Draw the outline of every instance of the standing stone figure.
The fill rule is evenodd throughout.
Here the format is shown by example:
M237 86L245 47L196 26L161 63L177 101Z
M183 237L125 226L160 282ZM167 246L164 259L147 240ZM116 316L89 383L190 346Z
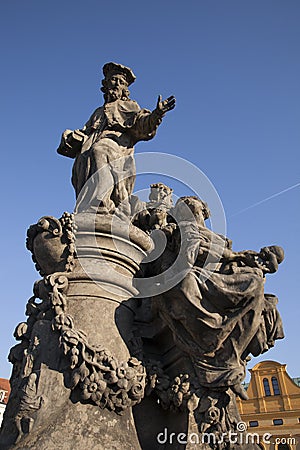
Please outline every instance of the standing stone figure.
M132 193L135 179L134 146L137 142L150 140L154 137L165 113L175 107L175 98L172 96L163 101L160 95L156 107L152 112L146 109L141 109L137 103L129 98L128 86L134 82L135 76L131 69L120 64L110 62L103 66L104 79L101 90L104 94L104 105L96 109L82 129L73 131L67 129L63 134L58 153L75 159L72 176L72 183L76 192L77 204L76 212L81 212L94 207L101 213L113 213L118 206L122 205L124 212L128 214L129 206L128 198Z

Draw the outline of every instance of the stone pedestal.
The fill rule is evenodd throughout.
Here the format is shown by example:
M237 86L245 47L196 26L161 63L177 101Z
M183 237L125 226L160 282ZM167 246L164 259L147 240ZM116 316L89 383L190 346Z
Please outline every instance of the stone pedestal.
M236 404L236 394L245 399L246 394L236 380L242 380L244 365L249 354L258 354L283 336L280 317L276 308L277 298L263 293L263 271L257 267L236 266L212 274L208 284L201 283L204 267L195 265L178 285L155 297L137 298L133 280L143 275L140 269L142 260L152 248L150 236L128 222L109 215L64 213L60 220L46 216L28 230L27 246L43 278L34 285L34 297L29 299L25 310L29 320L16 326L15 337L20 343L11 349L9 359L13 363L12 390L4 417L0 440L0 450L40 449L135 450L184 449L236 448L230 437L238 432L240 449L257 450L257 445L244 443L244 432L239 425L240 418ZM163 263L173 261L177 242L192 244L187 254L193 253L194 244L209 232L202 226L190 233L190 223L182 239L176 224L170 224L165 233L170 233L166 254L161 256ZM143 270L148 284L153 282L150 262ZM226 324L221 327L208 326L211 315ZM254 257L262 259L256 252L245 252L232 257ZM265 254L275 252L282 258L282 249L273 245ZM202 442L202 436L211 438L210 443ZM224 311L230 311L231 316L224 315Z
M74 219L71 215L68 220L43 218L36 227L29 232L29 241L38 269L46 276L35 285L34 295L27 304L28 322L17 326L16 337L22 342L12 349L10 357L14 365L11 397L5 414L0 441L2 449L38 449L42 450L111 449L139 449L140 445L134 425L131 408L143 398L145 383L145 369L137 359L131 357L126 344L133 338L132 331L134 308L132 279L139 270L139 265L151 246L151 240L146 234L131 225L119 222L112 225L111 218L90 216L81 214ZM76 254L73 250L74 240L74 230L76 230Z

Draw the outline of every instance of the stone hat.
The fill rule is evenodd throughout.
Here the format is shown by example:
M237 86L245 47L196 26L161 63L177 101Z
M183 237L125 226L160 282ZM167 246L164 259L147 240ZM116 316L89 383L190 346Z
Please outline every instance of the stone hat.
M111 74L115 73L120 74L120 73L124 75L128 83L128 85L132 84L135 80L136 78L134 74L131 69L123 65L112 62L108 62L110 63L106 63L103 67L103 73L105 77L105 78Z

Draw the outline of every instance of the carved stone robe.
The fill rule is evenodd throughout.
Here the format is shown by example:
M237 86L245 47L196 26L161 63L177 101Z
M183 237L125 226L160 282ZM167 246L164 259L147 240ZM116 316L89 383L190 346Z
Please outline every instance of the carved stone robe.
M228 241L225 237L217 235L205 227L198 227L190 222L180 223L181 233L181 251L186 257L191 269L177 285L157 298L159 313L172 331L177 344L191 359L199 381L202 385L212 388L225 388L241 382L245 377L245 359L251 353L256 355L265 351L274 344L274 340L283 337L281 320L276 308L276 300L264 295L264 277L261 269L250 267L234 267L232 271L224 270L226 263L222 255L224 248L228 247ZM205 264L208 249L211 249L209 263ZM175 234L180 232L176 229Z
M157 128L162 119L147 109L140 109L139 105L133 100L116 100L96 109L82 130L86 136L80 151L77 155L73 166L72 181L76 194L77 202L76 212L87 210L91 206L102 206L111 211L122 202L126 202L132 192L135 178L135 167L133 155L135 145L138 141L151 139L155 136Z

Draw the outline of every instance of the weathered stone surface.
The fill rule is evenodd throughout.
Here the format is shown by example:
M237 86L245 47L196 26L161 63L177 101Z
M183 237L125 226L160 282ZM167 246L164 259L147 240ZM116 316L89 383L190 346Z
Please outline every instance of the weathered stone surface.
M217 235L205 227L205 221L209 216L208 206L197 197L182 197L167 218L167 224L159 228L166 234L167 246L155 265L151 263L145 268L149 276L160 272L165 273L176 261L181 270L181 277L174 283L165 275L165 291L149 300L151 305L152 317L144 302L140 305L135 324L145 344L142 350L144 359L148 361L148 382L146 394L155 396L163 408L171 412L189 410L189 427L177 426L173 440L181 433L196 432L201 444L202 433L212 434L217 441L196 448L234 448L234 443L229 440L230 433L237 433L240 419L235 400L236 395L245 399L247 395L240 384L245 379L245 368L250 355L257 356L272 347L277 339L283 338L282 322L276 308L277 297L264 293L264 278L266 274L275 272L283 259L283 249L277 246L264 247L259 253L252 251L234 252L231 247L231 241L223 236ZM164 326L171 332L171 339L166 340ZM192 444L181 447L177 441L178 448L195 448ZM227 438L227 444L222 442L223 433ZM246 445L245 441L241 448L257 448ZM159 448L153 439L152 448ZM147 344L151 338L152 345Z
M48 275L54 272L62 271L71 271L74 260L75 244L75 236L74 234L76 227L74 220L74 215L69 213L65 212L59 220L51 216L41 218L37 224L31 225L27 232L27 237L26 246L32 253L32 257L37 269L41 275Z
M64 131L58 153L75 159L72 178L77 200L74 214L64 213L60 219L46 215L28 229L27 244L42 279L35 283L33 293L26 306L27 322L19 323L14 334L19 343L10 350L9 359L13 365L11 380L12 392L4 417L0 439L1 449L31 449L142 450L212 448L219 450L238 448L228 438L229 434L237 432L239 419L235 396L248 397L241 385L250 355L256 356L268 350L284 334L275 296L264 292L265 275L276 272L285 255L279 246L264 247L258 252L253 251L233 252L231 240L208 229L204 224L210 215L208 205L197 197L181 197L173 207L172 189L162 183L152 184L149 202L142 202L132 194L135 179L134 146L139 141L152 139L165 113L174 108L176 99L172 96L163 101L160 95L154 111L142 110L129 96L128 86L136 79L131 69L117 63L108 63L103 68L104 105L96 110L82 129ZM214 436L210 444L200 442L203 434ZM257 447L241 444L239 448L250 450ZM189 438L192 433L200 440L195 444Z
M104 106L97 108L83 128L75 131L67 130L63 133L58 153L68 157L75 158L73 169L72 181L76 194L77 202L76 211L81 212L90 209L95 209L105 214L114 213L117 207L119 214L126 217L130 212L129 200L132 193L135 179L134 146L137 142L150 140L154 137L164 115L175 107L175 98L172 96L163 101L160 95L156 107L152 112L145 109L141 109L137 103L129 98L128 86L135 81L135 77L130 69L122 65L110 62L104 65L103 70L104 78L101 89L104 94Z

